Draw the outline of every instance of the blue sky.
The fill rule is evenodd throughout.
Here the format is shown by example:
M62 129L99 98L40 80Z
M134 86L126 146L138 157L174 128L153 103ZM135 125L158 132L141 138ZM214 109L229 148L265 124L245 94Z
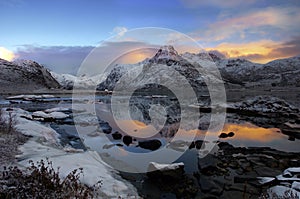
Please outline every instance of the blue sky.
M8 59L18 58L33 59L46 65L52 67L63 64L66 69L58 72L67 72L74 69L90 50L106 39L123 31L143 27L155 27L170 28L188 35L192 37L207 50L217 50L228 57L243 57L258 62L266 62L273 59L299 55L300 31L300 0L274 0L270 1L264 0L251 0L247 1L237 0L220 1L216 0L207 1L195 0L153 0L149 1L133 0L43 0L2 0L0 4L1 29L0 34L0 57ZM52 61L56 57L62 57L63 60L59 59Z

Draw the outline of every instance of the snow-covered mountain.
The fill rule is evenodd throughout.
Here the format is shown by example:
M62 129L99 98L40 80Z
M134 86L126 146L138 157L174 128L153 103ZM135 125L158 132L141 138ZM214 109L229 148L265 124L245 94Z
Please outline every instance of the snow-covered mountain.
M12 62L7 61L3 59L0 59L0 76L1 92L20 91L30 92L34 90L41 89L60 88L60 84L52 77L48 69L44 67L36 62L28 60L19 60Z
M111 71L103 82L99 84L98 89L102 90L106 89L113 90L116 84L124 74L128 74L129 70L132 73L131 69L136 68L135 74L141 73L138 77L127 82L125 86L144 85L155 80L158 82L174 82L175 71L179 72L192 86L192 87L200 90L204 88L206 82L220 83L222 79L218 78L216 69L218 69L222 77L223 81L227 87L236 86L234 87L251 86L300 86L300 57L295 57L277 60L264 64L253 63L253 62L243 59L224 59L212 53L206 53L202 52L197 54L190 53L178 54L172 46L162 46L153 57L136 64L116 65ZM175 82L179 84L181 80L177 78Z
M144 60L144 61L136 64L118 65L115 66L108 75L105 81L98 85L98 89L101 90L110 89L108 90L113 90L116 84L125 73L127 77L123 82L124 88L133 87L140 85L147 89L147 85L153 84L154 82L158 84L162 83L166 85L171 85L175 83L178 85L183 85L187 82L195 89L205 86L205 81L211 81L215 83L220 83L221 81L213 71L209 71L198 62L201 59L192 59L196 57L191 54L179 55L177 51L171 46L162 46L158 51L152 58ZM204 61L210 64L213 64L213 62L208 60ZM123 86L119 84L119 89Z
M58 74L52 71L51 70L51 75L56 79L63 88L68 90L73 89L74 82L76 82L76 88L91 88L97 85L103 81L105 80L106 74L101 74L90 77L84 76L76 76L69 74Z
M78 77L70 74L58 74L47 69L36 62L28 60L19 60L11 62L0 59L0 80L2 92L21 90L25 90L29 91L46 88L57 88L72 89L75 81L78 88L91 88L97 85L97 90L114 90L116 83L121 82L118 86L122 89L122 80L124 87L134 87L140 85L146 88L154 82L158 84L170 84L175 83L178 85L182 85L187 82L192 86L194 90L206 91L206 82L218 84L224 82L226 87L241 87L245 86L249 87L256 86L300 86L300 57L294 57L272 61L266 64L262 64L254 63L244 59L224 59L212 53L206 53L202 52L197 54L187 52L183 54L179 54L172 46L162 46L153 57L145 59L144 61L134 64L118 64L107 73L93 76L94 77L82 76ZM221 78L217 74L221 73Z

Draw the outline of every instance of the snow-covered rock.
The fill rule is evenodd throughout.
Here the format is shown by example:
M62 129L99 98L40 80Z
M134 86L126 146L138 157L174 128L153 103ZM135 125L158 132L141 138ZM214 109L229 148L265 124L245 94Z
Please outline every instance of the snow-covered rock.
M182 163L164 164L157 163L153 162L150 162L148 166L147 175L150 178L156 180L162 179L167 180L178 180L182 178L184 174L184 163L180 162Z
M79 177L81 182L91 186L102 180L103 183L99 191L100 198L131 198L129 197L139 198L138 194L134 186L119 176L119 173L112 168L103 161L97 152L91 151L73 150L70 148L63 148L59 143L59 136L52 128L45 126L38 122L28 120L22 117L31 114L19 108L7 109L2 109L2 117L6 120L9 116L9 112L12 112L14 123L14 128L19 132L23 134L32 136L27 142L19 147L21 153L16 156L18 165L26 167L29 166L29 160L36 162L48 158L52 163L54 169L59 168L59 174L61 178L64 178L75 169L83 168L83 175Z
M275 97L269 96L256 96L258 97L251 98L245 101L232 104L228 107L241 110L253 111L263 113L299 113L299 109L283 100Z
M185 166L183 162L170 164L162 164L154 162L150 162L148 168L148 170L149 172L158 170L161 171L175 170Z
M10 96L5 99L10 100L32 100L41 99L56 98L54 97L56 96L47 94L41 95L25 95L21 94L23 95Z
M298 197L300 196L300 192L296 191L296 190L285 186L279 185L272 187L269 189L268 189L267 193L271 199L272 198L273 198L275 194L275 198L277 196L279 198L295 198L292 196L298 196Z
M69 112L72 110L69 108L60 107L57 107L53 108L44 110L45 113L58 112Z
M300 191L300 182L295 181L294 183L293 181L291 188L295 189L296 191Z
M12 116L14 127L17 131L25 135L29 136L33 136L37 138L43 142L46 142L52 144L56 144L58 141L60 136L51 128L41 124L40 123L35 121L31 121L25 118L30 118L30 113L24 110L17 108L13 108L8 111L4 109L2 109L2 116L7 122L9 119L10 115Z
M259 177L257 178L259 183L263 185L273 182L276 178L272 177Z
M35 162L48 158L52 163L54 169L59 168L59 174L62 179L66 177L66 176L75 169L83 168L83 176L80 176L80 181L90 186L94 186L97 182L102 181L102 185L100 189L100 198L116 198L121 197L134 196L138 197L136 190L132 185L118 176L118 173L108 166L101 158L97 153L92 151L82 152L75 152L69 153L59 149L48 146L43 145L33 141L29 141L19 148L22 154L17 157L23 161L17 162L23 166L30 166L27 161L31 160Z
M53 111L55 112L46 113L42 111L37 111L32 113L32 117L35 119L36 118L51 119L55 120L64 119L69 117L70 116L62 112L57 112Z
M265 185L270 183L273 184L273 186L268 189L267 191L267 195L271 198L275 197L282 198L280 197L287 198L291 198L300 197L300 177L299 179L300 172L300 168L298 167L292 167L285 170L284 170L282 174L275 177L276 178L270 177L259 177L257 178L260 184ZM276 182L275 187L274 185Z

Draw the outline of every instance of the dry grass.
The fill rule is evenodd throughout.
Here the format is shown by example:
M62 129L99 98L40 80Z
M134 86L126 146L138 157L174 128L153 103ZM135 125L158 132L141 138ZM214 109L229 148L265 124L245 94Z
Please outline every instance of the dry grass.
M31 165L24 170L21 170L17 167L13 167L5 168L0 177L0 198L46 198L69 199L74 198L78 199L95 198L97 197L97 194L102 182L98 183L92 187L88 187L87 185L83 184L79 181L80 176L83 175L82 169L78 169L74 170L68 174L66 178L62 180L59 176L59 167L56 171L53 167L52 164L49 160L45 161L41 160L35 164L31 160L30 163Z

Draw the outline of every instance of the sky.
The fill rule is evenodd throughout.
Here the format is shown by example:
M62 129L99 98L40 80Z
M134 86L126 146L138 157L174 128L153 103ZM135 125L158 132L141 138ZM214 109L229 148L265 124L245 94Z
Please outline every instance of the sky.
M22 59L32 59L59 73L74 73L91 50L100 45L105 51L109 52L119 46L123 48L136 45L137 41L133 39L113 42L108 42L111 37L118 37L133 29L147 27L155 27L171 29L184 34L192 38L207 51L213 51L221 53L228 58L245 58L254 62L263 63L276 59L300 55L300 0L294 0L209 0L153 0L149 1L133 0L43 0L0 0L0 18L1 22L0 37L0 57L7 60ZM169 37L179 38L176 34ZM136 62L138 59L129 59ZM141 55L139 59L145 58ZM188 47L184 50L189 51Z

